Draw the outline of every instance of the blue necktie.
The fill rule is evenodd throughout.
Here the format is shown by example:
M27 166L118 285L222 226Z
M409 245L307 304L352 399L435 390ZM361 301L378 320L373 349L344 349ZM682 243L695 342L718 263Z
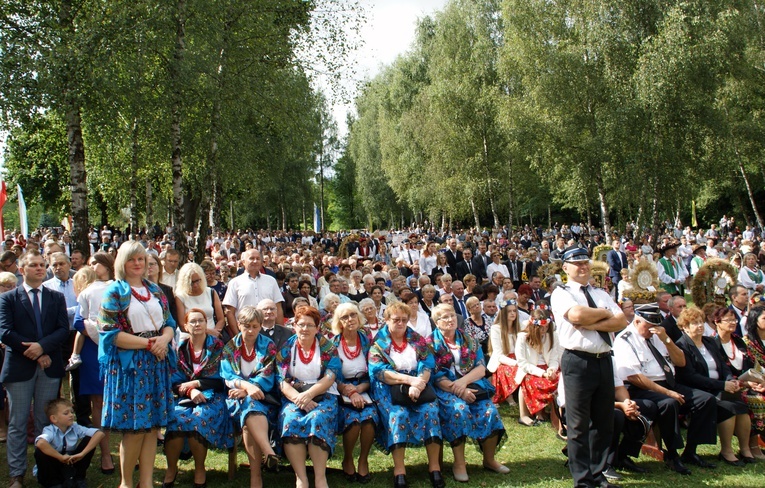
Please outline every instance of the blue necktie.
M458 303L460 308L460 313L463 317L467 317L467 314L466 309L464 303L462 299L458 299Z
M39 296L40 290L35 288L31 290L33 294L33 309L35 318L38 340L43 339L43 334L41 316L41 312Z

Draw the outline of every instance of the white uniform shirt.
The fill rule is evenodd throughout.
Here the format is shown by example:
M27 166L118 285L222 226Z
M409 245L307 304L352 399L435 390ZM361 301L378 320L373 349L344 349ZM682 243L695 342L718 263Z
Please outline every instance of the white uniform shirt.
M582 285L570 279L566 285L557 287L551 297L551 309L557 325L558 338L561 348L586 352L594 354L608 352L612 349L601 337L598 331L577 329L567 318L568 310L577 305L588 307L586 296L580 291ZM588 291L598 308L605 308L610 310L615 314L622 314L620 309L607 292L598 288L589 287Z
M616 373L622 381L627 381L628 376L642 374L653 382L666 380L666 372L656 359L647 344L646 339L639 335L634 325L631 324L616 337L614 344L614 355L616 367ZM651 335L650 341L664 358L669 368L674 374L674 369L665 344L655 335Z

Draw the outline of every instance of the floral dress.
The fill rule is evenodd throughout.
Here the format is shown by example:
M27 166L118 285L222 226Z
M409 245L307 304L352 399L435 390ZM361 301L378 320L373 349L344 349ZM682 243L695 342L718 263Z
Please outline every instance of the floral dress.
M442 438L438 402L424 403L410 407L392 404L391 387L382 381L385 371L393 371L414 376L427 371L434 371L435 362L432 352L425 339L408 326L406 332L407 348L412 348L416 357L416 362L413 367L397 365L392 356L392 341L387 325L377 334L369 352L369 365L372 390L372 398L376 401L380 417L380 422L376 437L376 441L381 450L387 453L402 447L427 445L435 442L441 444ZM430 382L432 386L432 375Z
M130 433L143 432L166 426L174 406L171 388L171 375L176 363L176 356L172 347L168 344L168 353L164 360L160 360L146 349L135 350L123 349L116 346L117 335L122 332L150 337L160 336L165 326L175 329L176 325L170 314L167 298L157 284L144 280L143 284L150 294L148 302L139 302L132 296L131 287L126 281L119 280L113 283L105 290L98 320L100 330L99 359L102 375L105 379L102 423L103 429ZM134 331L132 321L138 317L152 323L154 331ZM143 309L141 303L147 308Z
M765 394L750 389L746 389L742 396L750 411L751 425L753 430L761 434L765 433ZM756 368L760 370L765 366L765 349L760 341L751 340L749 336L745 336L743 340L746 346L746 354L744 371L750 368Z
M199 390L204 394L206 401L192 406L181 405L182 397L178 398L167 427L166 438L170 439L179 436L187 437L192 436L204 445L218 449L232 449L234 445L234 433L232 423L227 413L225 386L220 374L221 355L224 345L220 340L207 335L200 363L194 363L190 349L190 341L182 341L178 350L178 367L172 379L174 393L178 394L180 384L190 381L200 381Z
M370 340L364 332L358 331L357 347L361 347L360 356L356 358L349 358L341 342L342 334L334 337L333 341L342 365L342 383L349 383L355 385L370 382L369 376L367 358L370 348ZM376 405L370 403L359 410L340 401L340 410L338 418L338 433L343 433L349 428L357 424L359 425L370 422L376 425L380 422ZM368 389L367 393L372 393Z
M285 397L282 398L282 406L279 415L279 423L282 443L312 443L332 454L336 443L338 407L338 399L329 389L313 411L306 412ZM279 383L286 381L293 384L297 382L316 383L329 372L333 373L336 379L341 373L341 363L333 343L317 333L314 344L314 355L310 363L304 368L296 350L298 337L294 334L285 344L276 356L277 373ZM315 371L307 376L305 371Z
M245 361L242 354L243 342L241 334L237 334L224 348L221 356L221 375L229 388L234 388L237 381L245 381L256 385L266 394L272 393L275 389L275 366L276 348L274 342L264 334L260 333L254 344L255 356L252 361ZM276 424L277 409L276 405L269 405L267 401L261 401L246 397L239 399L227 398L228 415L234 420L236 427L240 429L245 425L247 417L251 415L264 415L273 428Z
M501 441L505 434L505 429L497 409L492 400L494 389L486 378L481 378L476 384L489 392L489 398L468 403L455 395L438 387L435 388L444 440L455 446L464 442L466 438L476 440L480 446L487 438L497 435ZM478 343L468 334L456 330L454 348L448 344L440 330L433 331L430 341L434 351L436 362L435 383L444 378L454 381L467 374L474 368L485 364L483 353Z

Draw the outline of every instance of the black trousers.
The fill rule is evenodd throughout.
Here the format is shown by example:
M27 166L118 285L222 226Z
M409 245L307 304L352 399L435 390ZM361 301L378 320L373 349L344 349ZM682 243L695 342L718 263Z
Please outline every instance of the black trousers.
M573 351L564 350L561 362L564 385L568 441L569 468L573 478L575 487L597 487L607 482L602 473L605 468L609 448L611 443L614 424L614 388L612 358L608 354L598 358Z
M60 485L64 486L73 485L72 480L84 480L86 477L86 473L95 452L95 448L86 454L82 459L75 463L70 465L62 463L56 459L44 453L36 448L34 454L37 467L37 477L39 484L46 488ZM70 454L81 453L90 441L92 437L85 437L79 443L76 450Z
M642 444L643 426L640 421L628 419L620 408L614 408L614 430L608 455L608 459L607 463L612 466L620 464L620 461L628 457L638 457L641 451ZM658 414L658 408L655 403L644 399L632 399L637 403L640 413L650 421L654 422Z
M684 396L684 402L681 406L678 401L667 396L653 391L640 389L633 386L629 387L630 396L634 399L640 399L652 401L658 408L657 422L659 426L662 440L666 447L670 458L674 457L674 453L683 447L683 443L678 416L679 414L690 415L690 421L687 431L687 442L694 452L697 445L704 444L716 444L717 407L715 397L709 393L677 384L672 389ZM656 383L668 389L669 388L665 380Z

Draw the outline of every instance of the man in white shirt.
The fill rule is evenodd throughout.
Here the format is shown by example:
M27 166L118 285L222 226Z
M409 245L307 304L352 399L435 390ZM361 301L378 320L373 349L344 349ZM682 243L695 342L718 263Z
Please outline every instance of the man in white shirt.
M684 464L692 464L707 468L715 468L713 464L706 462L696 454L696 447L701 444L716 444L716 415L717 405L713 395L702 390L690 388L678 383L675 377L677 367L683 368L686 363L684 352L674 343L660 323L661 316L653 305L636 308L634 321L615 339L614 352L617 374L627 385L631 398L649 400L657 405L659 412L657 420L665 446L665 463L669 469L683 475L690 475L691 471ZM677 452L683 445L678 414L691 414L685 449L681 457Z
M236 317L237 310L246 305L256 306L264 299L271 299L276 304L277 312L276 324L284 324L283 304L284 298L275 279L268 275L260 272L262 261L260 250L251 249L242 254L242 260L246 271L230 281L222 303L225 308L229 325L234 331L238 332Z
M603 473L606 469L606 457L611 442L614 425L614 413L613 409L615 394L613 377L611 333L622 329L628 324L624 315L605 290L588 286L591 275L590 261L586 249L570 245L561 254L563 269L569 278L567 284L556 287L551 296L551 309L558 325L559 342L564 351L560 360L566 401L569 467L576 487L609 486Z
M180 260L180 255L178 251L173 249L166 250L162 259L163 267L162 279L159 281L165 285L174 288L177 281L178 267Z

